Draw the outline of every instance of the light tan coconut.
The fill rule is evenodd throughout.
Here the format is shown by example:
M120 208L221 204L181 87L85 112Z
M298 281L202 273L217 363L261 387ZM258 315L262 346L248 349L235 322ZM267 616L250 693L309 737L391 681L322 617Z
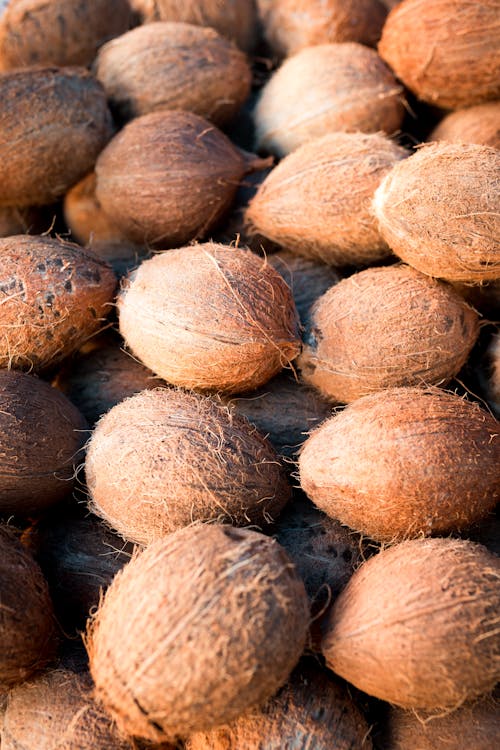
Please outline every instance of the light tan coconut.
M500 149L500 102L488 102L451 113L444 117L427 139L431 141L443 141L474 143L487 146L491 146Z

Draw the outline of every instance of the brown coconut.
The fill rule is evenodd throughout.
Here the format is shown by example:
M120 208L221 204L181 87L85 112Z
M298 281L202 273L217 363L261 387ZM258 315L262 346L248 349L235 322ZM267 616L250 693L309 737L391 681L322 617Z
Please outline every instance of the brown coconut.
M0 526L0 595L1 607L0 630L0 694L17 683L22 682L47 664L53 656L55 645L55 621L47 585L38 566L29 554L17 540L11 530L5 526ZM2 736L2 750L5 750L4 741Z
M489 413L455 395L435 389L411 388L393 388L357 400L319 427L304 444L299 463L301 486L315 504L330 516L378 541L390 541L419 535L444 534L463 529L487 517L500 497L500 425Z
M500 32L498 21L500 6L497 0L477 0L465 3L461 0L406 0L391 12L386 21L378 48L381 56L390 66L401 81L420 99L445 109L456 109L500 98Z
M159 389L140 393L118 404L98 423L87 448L86 475L92 510L126 538L143 544L147 544L194 521L216 521L245 526L251 524L263 525L273 521L289 499L290 489L277 455L265 438L245 420L210 398L171 389Z
M486 391L489 402L494 413L500 418L500 331L492 337L485 359L487 364L487 380Z
M461 540L447 539L414 539L384 550L367 561L353 576L332 607L325 630L322 648L328 667L365 692L404 708L428 709L456 708L463 702L490 691L500 677L500 633L498 628L500 560L480 545Z
M112 122L102 87L86 70L79 68L32 68L0 74L0 98L2 105L0 112L0 204L19 207L48 204L58 199L75 183L91 170L98 155L112 135Z
M257 148L281 157L305 143L334 131L369 133L383 131L390 134L399 129L403 116L402 90L392 74L375 51L356 43L323 44L306 48L286 60L265 86L254 112Z
M348 403L362 396L395 386L446 384L458 373L467 360L479 334L479 316L451 286L426 276L408 266L395 265L387 267L368 269L343 280L319 299L312 309L310 327L299 363L304 380L318 389L325 397L340 403Z
M409 158L396 164L382 182L375 194L373 207L382 235L397 256L424 273L454 281L475 282L500 279L500 247L498 240L500 225L498 178L500 167L500 151L494 148L472 144L439 142L424 146Z
M300 657L305 644L309 615L307 596L303 585L287 555L277 542L256 532L217 525L196 525L181 530L154 543L125 567L110 586L87 636L91 668L99 699L121 728L130 734L157 742L169 740L231 721L248 709L263 704L283 685Z
M448 114L431 133L428 140L433 141L443 141L474 143L500 149L500 102L488 102Z
M169 382L187 388L237 393L253 390L266 382L296 357L300 350L298 335L298 319L290 290L278 272L250 251L209 243L205 243L160 254L142 263L118 299L120 330L132 352L151 370Z
M363 265L378 261L391 253L370 210L376 188L395 164L408 156L408 152L380 134L343 133L339 132L326 135L303 145L284 159L267 177L251 202L246 215L248 221L257 232L292 251L334 265Z
M3 331L0 341L0 367L42 370L57 363L77 349L87 339L103 327L105 318L110 312L116 285L116 277L109 266L92 253L70 243L47 237L19 236L0 239L0 321Z

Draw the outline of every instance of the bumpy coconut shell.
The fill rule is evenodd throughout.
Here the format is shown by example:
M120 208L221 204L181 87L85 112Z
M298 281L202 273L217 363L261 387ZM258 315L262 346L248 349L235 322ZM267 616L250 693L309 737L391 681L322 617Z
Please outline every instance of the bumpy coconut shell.
M102 86L84 69L34 68L0 74L0 99L2 103L0 111L0 205L25 206L48 204L58 199L76 182L92 169L98 155L112 135L112 121Z
M120 330L131 350L151 370L171 383L187 388L239 393L255 389L266 382L297 356L300 350L298 335L298 319L291 293L281 276L263 260L249 251L211 243L207 243L160 254L141 264L118 300Z
M452 707L491 690L500 677L500 634L498 628L500 560L481 546L463 540L443 539L414 539L382 551L358 569L336 601L330 613L323 641L323 653L330 668L366 693L406 708L438 709Z
M0 324L3 330L0 339L0 366L40 370L57 363L77 349L88 338L98 331L111 309L117 280L110 267L91 252L85 251L76 245L47 237L18 236L0 239Z
M88 634L91 669L98 696L122 729L131 734L155 741L169 740L231 721L248 709L265 702L282 686L299 659L305 644L309 615L307 595L292 563L278 543L256 532L217 525L191 526L156 542L121 571L110 586Z
M0 694L11 686L24 680L43 667L53 656L55 644L55 621L47 585L37 564L17 540L11 530L4 526L0 526L0 598L2 615L0 619ZM4 750L4 740L2 736L2 750Z
M400 88L392 73L373 50L356 43L323 44L308 48L287 59L263 89L254 113L257 149L268 151L279 156L283 156L305 143L334 131L395 132L400 126L404 113Z
M376 191L373 206L382 235L394 252L406 262L426 274L456 281L486 281L500 278L500 246L498 242L500 223L498 180L500 169L500 150L485 146L442 142L426 145L409 158L395 165Z
M498 0L477 0L465 3L461 0L406 0L391 12L384 27L379 47L380 54L409 89L421 99L437 106L449 109L458 109L500 97L500 34L498 20L500 9Z
M479 333L479 316L451 286L430 278L408 266L396 265L362 271L342 281L320 298L312 309L310 329L299 363L305 381L314 386L326 397L336 402L347 403L373 392L396 386L445 384L457 374L466 361Z
M289 155L272 171L262 184L247 211L247 219L257 232L292 251L334 265L368 264L380 260L391 252L378 230L377 223L371 212L371 205L375 191L383 178L396 163L407 156L408 152L380 134L365 135L360 133L333 133L305 144Z
M145 544L198 520L228 522L237 525L264 524L273 520L289 499L290 489L276 454L269 443L245 420L209 398L170 389L158 389L137 394L114 407L98 424L89 443L86 462L86 474L92 510L103 518L125 538Z
M431 133L428 140L433 141L444 141L472 143L500 148L500 102L489 102L448 114Z

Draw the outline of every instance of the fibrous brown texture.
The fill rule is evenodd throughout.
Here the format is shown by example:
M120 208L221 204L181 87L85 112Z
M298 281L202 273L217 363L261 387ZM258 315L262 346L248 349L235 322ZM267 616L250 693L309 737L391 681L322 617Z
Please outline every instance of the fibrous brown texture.
M343 280L319 299L312 309L310 326L299 362L304 380L333 401L347 403L370 393L397 386L426 385L444 385L455 376L466 362L479 334L479 316L451 286L420 273L409 266L396 265L387 267L368 269Z
M0 74L0 98L2 105L0 112L0 204L19 207L48 204L58 199L76 182L92 169L98 155L112 135L112 122L102 87L86 70L79 68L28 68L23 70Z
M397 256L424 273L454 281L486 281L500 278L500 247L498 240L500 225L498 178L500 167L500 151L494 148L473 144L439 142L424 146L409 158L395 165L376 191L373 206L382 235Z
M47 237L20 235L0 240L0 323L2 330L0 337L0 367L41 370L60 361L74 351L103 325L103 320L110 311L116 285L116 279L110 267L96 256L74 244Z
M379 47L380 55L391 67L400 80L421 99L437 106L452 109L473 105L500 97L500 37L498 19L500 11L500 0L475 0L471 3L460 0L406 0L390 13L384 26Z
M500 102L488 102L448 114L431 133L428 140L433 141L443 141L474 143L500 149Z
M195 521L216 521L245 526L251 524L264 525L275 518L289 499L290 489L277 455L266 439L242 417L235 414L212 399L171 389L159 389L140 393L116 405L98 424L89 443L86 462L86 474L92 510L126 538L140 543L147 544Z
M339 43L309 47L287 59L264 87L254 113L257 147L280 156L285 155L305 143L334 131L386 132L390 134L397 130L401 123L403 115L402 92L392 73L373 50L356 43Z
M0 666L0 696L3 691L24 680L41 668L52 658L55 644L55 621L47 585L38 566L17 540L11 530L4 526L0 526ZM2 737L2 750L4 746Z
M301 349L298 334L298 318L290 290L278 272L250 251L211 243L207 243L160 254L142 263L118 299L120 330L131 350L151 370L169 382L187 388L239 393L255 389L266 382L294 359Z
M0 70L5 70L36 65L55 65L59 66L78 65L87 66L92 62L100 46L113 37L123 33L128 29L131 21L131 10L127 0L37 0L10 0L0 20Z
M377 540L386 541L424 534L444 534L467 527L487 516L494 508L500 494L500 425L489 413L455 395L435 389L394 388L359 399L319 427L305 443L300 458L300 485L315 504L329 515Z
M334 265L368 264L379 260L391 253L378 229L377 223L371 212L371 205L375 191L383 178L397 162L408 156L408 152L380 134L343 133L339 132L323 136L303 145L285 158L265 179L249 206L246 216L249 223L257 232L292 251Z
M500 632L498 627L500 600L500 560L480 545L461 540L445 539L414 539L385 550L369 560L356 571L330 611L323 642L323 653L330 668L366 693L405 708L457 708L461 703L491 690L500 676Z
M108 590L88 634L88 647L92 672L98 696L122 729L131 734L155 741L169 740L231 721L248 709L265 702L283 685L300 657L305 644L309 615L307 596L304 587L287 555L277 542L253 531L215 525L199 525L183 529L154 543L120 572Z

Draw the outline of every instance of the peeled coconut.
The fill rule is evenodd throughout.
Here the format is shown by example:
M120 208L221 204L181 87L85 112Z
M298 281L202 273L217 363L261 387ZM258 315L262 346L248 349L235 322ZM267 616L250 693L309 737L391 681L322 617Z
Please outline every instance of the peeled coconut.
M453 394L434 389L412 388L393 388L357 400L320 426L304 444L299 462L301 486L315 504L330 516L378 541L390 541L418 535L445 534L466 528L486 517L493 510L500 495L500 425L491 414Z
M108 590L87 635L91 669L98 697L122 730L129 734L157 742L170 740L232 721L246 710L264 703L284 684L303 651L309 622L309 607L304 587L287 555L277 542L256 532L217 525L196 525L181 530L156 542L135 558L119 573Z
M27 68L22 70L0 74L0 99L2 103L0 111L0 205L21 207L48 204L58 199L75 183L91 170L98 155L112 135L112 121L102 86L85 70L80 68Z
M423 146L411 157L396 164L382 182L375 194L373 207L382 235L395 254L403 260L426 274L451 280L470 282L500 279L500 246L498 242L500 227L498 176L500 169L500 151L490 147L473 144L440 142Z
M257 148L282 157L305 143L334 131L371 133L381 131L391 134L399 129L403 116L402 90L392 73L374 51L358 43L338 43L308 47L287 59L264 87L254 112Z
M429 141L444 141L474 143L500 149L500 102L488 102L451 113L445 116L429 136Z
M479 0L465 3L461 0L406 0L390 13L384 26L378 49L382 57L394 71L397 77L419 98L431 104L448 109L456 109L500 98L500 31L498 23L499 6L497 1Z
M500 602L500 560L480 545L462 540L446 539L414 539L384 550L370 559L357 570L330 610L322 646L327 665L336 673L366 693L404 708L426 709L457 708L461 703L491 690L500 677L500 633L497 627Z
M211 243L206 243L159 254L141 264L118 299L120 330L132 352L151 370L169 382L187 388L237 393L253 390L266 382L296 357L300 350L298 335L298 319L290 290L280 275L264 260L249 251Z
M292 251L332 265L362 265L384 259L391 252L378 229L376 221L371 212L371 205L375 191L384 177L396 163L408 156L408 152L380 134L343 133L339 132L326 135L303 145L284 159L267 177L252 200L246 214L247 219L257 232Z

